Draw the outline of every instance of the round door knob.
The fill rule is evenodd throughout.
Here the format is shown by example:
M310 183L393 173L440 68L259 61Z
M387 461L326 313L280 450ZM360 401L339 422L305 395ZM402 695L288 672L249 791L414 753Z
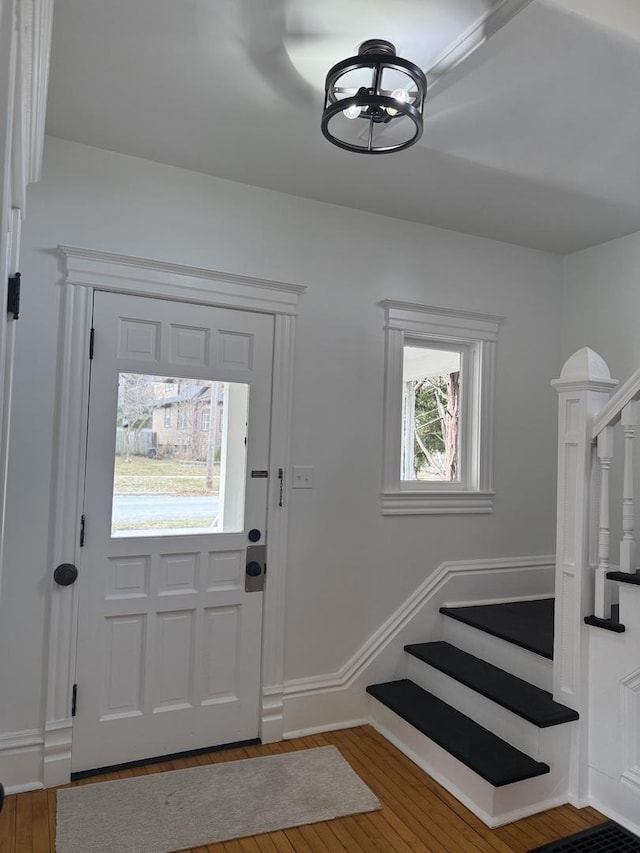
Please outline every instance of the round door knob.
M260 575L262 571L262 567L260 563L255 561L247 563L246 569L246 573L251 577L256 577Z
M64 563L57 566L53 573L54 581L61 586L68 586L74 583L78 576L78 571L74 564Z
M254 528L249 531L248 535L248 539L252 542L256 542L260 540L261 536L261 530Z

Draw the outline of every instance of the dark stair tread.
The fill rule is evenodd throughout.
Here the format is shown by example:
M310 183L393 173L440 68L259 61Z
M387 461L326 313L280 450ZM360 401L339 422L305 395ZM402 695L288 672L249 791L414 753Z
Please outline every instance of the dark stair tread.
M584 619L585 624L601 628L618 633L622 633L626 631L625 625L619 622L619 604L611 605L611 618L604 618L596 617L595 615L587 616Z
M548 773L549 765L536 761L409 680L404 679L396 681L367 686L366 691L495 787L502 786Z
M405 650L414 656L512 712L541 728L552 726L576 720L580 717L577 712L553 700L552 694L517 677L450 644L442 641L418 644L406 645Z
M554 598L546 599L487 605L458 607L441 607L440 612L445 615L526 649L548 659L553 660L554 612Z
M640 585L640 571L638 571L631 573L616 571L607 572L607 578L615 581L637 585Z

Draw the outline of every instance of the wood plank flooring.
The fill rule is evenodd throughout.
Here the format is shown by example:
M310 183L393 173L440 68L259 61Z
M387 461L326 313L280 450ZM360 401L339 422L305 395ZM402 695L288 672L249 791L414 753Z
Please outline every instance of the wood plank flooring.
M602 822L606 818L591 808L578 810L570 806L563 806L491 831L467 809L368 725L279 743L231 750L163 763L79 781L76 785L219 762L329 745L336 745L344 757L377 795L384 807L379 811L191 849L189 853L334 853L338 851L381 853L520 853ZM56 789L49 789L8 796L0 820L0 852L5 853L55 853Z

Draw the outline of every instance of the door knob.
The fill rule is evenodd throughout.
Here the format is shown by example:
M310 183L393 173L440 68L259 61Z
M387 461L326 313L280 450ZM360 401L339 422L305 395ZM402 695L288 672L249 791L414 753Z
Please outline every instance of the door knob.
M246 573L251 577L256 577L260 575L262 571L262 565L256 561L252 561L247 564L246 569Z
M56 567L53 574L54 580L59 586L68 586L73 584L76 580L78 576L78 571L74 564L68 563L62 563Z

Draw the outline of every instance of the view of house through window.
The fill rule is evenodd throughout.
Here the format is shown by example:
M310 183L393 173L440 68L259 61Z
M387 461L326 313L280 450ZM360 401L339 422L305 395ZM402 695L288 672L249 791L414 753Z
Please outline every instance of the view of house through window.
M431 481L454 482L460 480L459 460L460 454L460 398L461 352L456 350L405 345L403 349L403 397L401 471L401 481Z
M118 403L111 532L112 537L232 532L243 530L246 465L246 438L248 407L248 384L145 375L134 373L120 373L118 380Z

